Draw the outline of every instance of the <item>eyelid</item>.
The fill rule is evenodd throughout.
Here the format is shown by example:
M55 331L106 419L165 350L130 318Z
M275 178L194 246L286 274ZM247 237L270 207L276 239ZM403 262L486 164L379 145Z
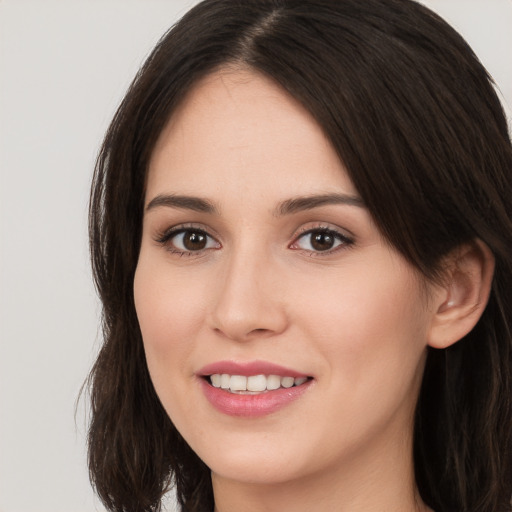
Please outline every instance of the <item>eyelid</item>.
M314 222L306 223L296 230L292 238L297 238L302 235L309 232L319 230L330 231L338 234L342 237L348 240L355 240L356 235L349 230L349 229L338 226L338 225L327 222L317 221L319 222Z
M329 256L341 249L345 249L353 245L355 241L355 236L346 229L341 228L328 223L317 223L302 226L293 236L292 241L287 247L291 249L307 253L312 256ZM211 229L195 223L183 223L166 228L157 232L154 237L155 242L163 246L170 252L182 256L199 256L212 249L219 249L223 246L219 241L217 236L211 234ZM170 240L178 235L187 231L191 231L203 234L218 245L215 247L206 247L202 249L194 250L186 250L170 245ZM307 249L296 246L299 240L307 235L316 232L323 232L332 234L340 243L331 249L321 250Z
M206 251L210 250L214 247L209 247L195 251L187 250L183 250L176 247L171 247L170 241L179 234L189 231L202 234L214 241L219 246L214 248L217 249L221 247L221 243L219 242L217 237L211 234L209 229L193 223L186 223L169 227L156 233L154 237L155 242L165 247L170 252L182 256L200 256Z
M347 230L325 223L319 223L312 226L310 225L301 227L297 233L293 236L293 240L289 247L289 248L300 251L304 251L313 256L326 256L331 255L339 250L345 249L351 246L355 243L355 236ZM300 239L305 236L317 232L323 232L333 234L341 243L333 248L322 251L309 250L299 247L295 247Z
M210 228L198 223L182 223L174 225L157 230L154 236L154 240L157 242L162 243L169 239L171 236L175 235L180 232L187 231L195 231L203 233L208 236L218 241L218 238L216 234L212 234L212 230Z

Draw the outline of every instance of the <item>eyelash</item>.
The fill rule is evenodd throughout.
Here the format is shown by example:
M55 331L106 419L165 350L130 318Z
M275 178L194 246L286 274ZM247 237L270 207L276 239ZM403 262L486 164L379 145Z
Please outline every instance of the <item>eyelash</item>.
M289 248L296 250L301 250L308 253L312 257L320 257L332 255L340 250L346 249L354 244L354 239L344 234L337 230L330 227L320 225L318 226L305 228L298 233L294 238L294 241L290 244ZM303 249L297 246L299 241L309 235L313 235L314 234L319 234L325 236L331 236L335 243L338 242L338 244L332 248L324 250L313 250Z
M190 225L182 225L171 228L157 235L156 242L165 247L171 254L175 254L179 256L194 257L204 253L204 251L213 248L211 247L206 247L196 251L188 250L184 250L177 248L171 243L174 238L181 234L189 233L207 237L207 244L213 240L220 248L220 244L210 235L203 229Z
M165 247L170 253L183 257L196 257L202 255L206 250L222 248L220 243L205 230L191 225L183 225L171 228L157 235L156 242ZM340 250L345 249L354 244L354 240L350 237L332 228L325 226L318 226L311 228L305 228L294 237L293 241L288 247L293 250L303 251L314 257L328 256ZM185 250L177 248L172 244L172 240L177 236L186 233L193 234L206 237L206 247L196 250ZM311 250L302 248L298 245L299 241L312 234L317 234L331 237L336 245L332 248L324 250ZM213 242L217 247L207 246Z

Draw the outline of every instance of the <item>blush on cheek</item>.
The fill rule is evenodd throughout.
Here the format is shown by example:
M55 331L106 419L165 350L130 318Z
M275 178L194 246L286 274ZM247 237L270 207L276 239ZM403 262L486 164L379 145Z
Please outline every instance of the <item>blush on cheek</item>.
M147 265L145 260L141 259L134 279L134 294L136 311L142 336L148 367L157 392L159 392L159 384L165 386L170 376L169 369L176 366L176 361L187 361L194 346L194 340L198 338L198 331L204 323L199 319L201 307L191 296L197 294L193 291L178 294L176 290L186 290L190 288L177 286L170 282L170 276L160 270L155 270L155 265Z

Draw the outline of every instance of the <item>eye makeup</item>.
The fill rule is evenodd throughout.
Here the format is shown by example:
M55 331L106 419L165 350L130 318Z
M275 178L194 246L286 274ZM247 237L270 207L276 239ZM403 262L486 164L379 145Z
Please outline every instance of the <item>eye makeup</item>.
M204 228L193 224L181 224L158 232L154 240L166 249L169 253L180 256L199 256L210 250L217 250L222 248L221 243ZM340 229L324 224L304 227L293 237L293 241L288 245L289 249L306 253L316 257L327 256L350 247L354 244L354 238L349 236Z

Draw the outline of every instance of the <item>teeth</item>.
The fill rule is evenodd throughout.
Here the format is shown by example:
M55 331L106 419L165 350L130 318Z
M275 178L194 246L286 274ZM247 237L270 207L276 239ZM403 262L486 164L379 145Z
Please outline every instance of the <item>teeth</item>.
M267 390L267 378L263 375L257 375L255 376L251 376L247 378L247 385L246 390L249 391L259 392Z
M230 383L229 387L231 391L246 391L247 389L247 377L243 376L233 375L230 378Z
M274 375L270 375L267 379L267 390L273 390L277 389L282 386L281 385L281 378L278 376Z
M244 392L255 393L269 391L279 389L280 387L287 388L294 386L299 386L307 381L307 377L297 377L295 378L287 376L283 377L276 375L257 375L246 377L246 376L223 374L214 374L210 376L211 385L217 388L221 388L233 392Z
M281 386L285 388L289 388L293 386L294 384L294 378L292 377L283 377L281 380Z
M230 383L230 376L227 374L222 374L221 377L221 382L220 387L223 389L229 389Z

